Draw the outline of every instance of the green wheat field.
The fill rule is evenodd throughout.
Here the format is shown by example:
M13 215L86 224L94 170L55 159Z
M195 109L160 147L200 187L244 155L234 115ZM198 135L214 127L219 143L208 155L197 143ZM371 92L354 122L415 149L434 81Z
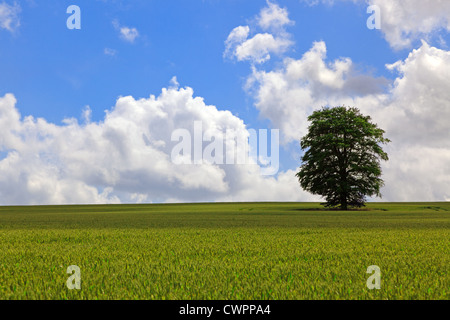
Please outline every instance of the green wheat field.
M370 203L361 210L344 212L323 209L318 203L215 203L211 204L184 204L0 207L0 299L53 300L101 299L128 300L167 299L234 300L273 299L277 300L366 299L450 299L450 203ZM66 284L68 278L67 267L77 265L81 271L81 290L69 290ZM381 271L381 288L369 290L366 283L371 274L365 273L370 265L378 265Z

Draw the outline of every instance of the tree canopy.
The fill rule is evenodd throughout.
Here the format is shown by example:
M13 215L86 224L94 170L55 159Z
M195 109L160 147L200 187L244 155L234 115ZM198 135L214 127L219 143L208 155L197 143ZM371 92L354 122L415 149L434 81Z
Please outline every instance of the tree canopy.
M324 107L320 110L315 111L307 119L311 123L308 129L308 133L300 140L300 147L305 151L301 159L302 163L297 176L301 186L305 190L313 194L321 195L327 202L322 204L328 207L337 207L346 211L349 207L361 207L365 205L366 196L376 196L381 197L380 188L385 184L381 177L381 169L380 160L388 161L388 156L380 145L391 141L383 136L385 132L372 122L370 116L362 115L357 108L348 108L344 106L332 107Z

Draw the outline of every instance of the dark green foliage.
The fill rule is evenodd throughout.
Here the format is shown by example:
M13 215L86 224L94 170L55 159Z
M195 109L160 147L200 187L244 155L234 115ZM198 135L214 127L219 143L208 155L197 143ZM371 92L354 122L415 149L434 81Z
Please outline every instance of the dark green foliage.
M302 164L297 174L301 187L307 191L324 197L326 201L325 206L330 207L338 207L346 211L349 207L363 207L367 196L377 196L381 197L380 190L384 183L380 177L382 172L379 160L388 160L388 155L382 149L380 145L391 141L383 137L384 131L371 122L370 116L363 116L357 108L348 108L341 106L332 108L326 107L314 112L308 119L311 123L308 134L301 139L301 147L305 152L302 158Z

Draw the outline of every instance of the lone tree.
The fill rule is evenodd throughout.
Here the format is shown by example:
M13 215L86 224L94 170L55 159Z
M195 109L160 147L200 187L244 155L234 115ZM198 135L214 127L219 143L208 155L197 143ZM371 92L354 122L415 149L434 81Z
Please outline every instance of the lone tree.
M307 120L311 122L307 135L302 138L300 144L305 153L301 159L302 163L299 171L296 175L303 189L314 194L320 195L326 199L325 207L336 207L346 211L349 207L360 207L365 206L366 196L381 196L380 189L384 184L381 175L380 159L387 161L389 156L382 149L380 145L391 141L383 137L384 131L371 122L370 116L363 116L357 108L348 108L341 106L332 108L326 107L312 113Z

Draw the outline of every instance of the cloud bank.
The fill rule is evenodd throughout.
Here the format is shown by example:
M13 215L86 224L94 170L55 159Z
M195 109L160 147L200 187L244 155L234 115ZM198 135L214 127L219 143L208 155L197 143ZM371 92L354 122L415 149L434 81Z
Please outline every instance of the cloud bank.
M194 135L194 123L199 120L204 124L202 135L208 130L219 132L230 129L243 136L250 135L245 122L231 113L206 104L190 87L181 88L174 77L170 88L163 88L160 95L146 98L120 97L101 122L90 122L90 107L84 108L81 123L75 119L66 119L62 125L50 123L44 119L20 115L15 95L7 94L0 98L0 204L43 204L207 201L316 201L321 200L302 191L295 177L296 167L273 176L261 176L258 165L177 165L170 159L173 143L171 136L175 129L184 128ZM350 57L328 60L326 43L322 40L312 43L310 49L297 57L288 57L287 52L294 42L285 29L293 23L288 16L288 10L268 1L252 23L234 28L225 41L224 57L249 63L249 74L245 88L254 100L254 104L262 118L270 120L272 127L280 129L283 144L297 144L308 128L307 116L322 106L348 105L357 107L381 127L392 142L386 147L390 160L383 164L383 175L386 185L382 190L385 201L450 201L450 131L447 123L450 118L450 51L430 45L425 40L406 57L398 61L387 61L386 68L392 72L395 78L392 82L358 71ZM401 25L395 18L384 20L382 32L393 48L406 48L419 36L431 36L440 30L448 31L447 4L438 1L439 12L432 8L424 8L431 3L410 0L417 18ZM398 1L371 0L369 4L376 4L396 18L413 13ZM262 68L262 64L275 54L283 60L272 69Z
M326 55L326 42L318 41L298 59L284 56L281 66L268 70L251 63L251 72L247 80L246 89L253 98L262 118L269 119L273 127L280 128L283 142L287 144L297 143L307 132L308 123L307 118L313 111L324 106L346 105L358 107L364 113L370 115L379 126L386 131L386 136L393 141L386 149L390 157L389 162L383 164L385 187L381 190L385 201L431 201L450 200L450 131L447 124L450 117L450 51L433 47L423 40L420 47L410 52L407 58L393 63L386 64L386 68L394 73L396 77L393 81L358 72L351 59L347 57L329 61ZM416 35L436 31L443 20L441 12L437 13L436 9L419 9L431 3L410 1L413 9L396 1L373 0L369 3L379 5L384 10L394 10L393 16L399 17L412 10L423 19L430 16L428 28L421 28L424 23L421 19L411 19L410 23L399 25L394 18L386 22L384 32L391 45L402 47L410 44ZM439 2L442 12L446 12L447 5ZM397 27L409 31L399 33ZM400 33L401 37L393 36Z
M248 136L248 131L243 121L227 111L218 110L215 106L205 104L203 98L194 96L191 88L180 88L173 86L168 89L164 88L159 96L139 99L128 96L119 98L115 106L107 112L103 122L89 122L89 107L82 112L85 122L80 124L76 119L66 119L64 125L57 125L40 118L36 119L31 116L22 117L15 106L17 102L13 94L7 94L0 98L0 186L0 204L48 204L144 202L288 200L310 200L315 198L301 191L291 169L276 176L262 176L258 165L175 164L170 157L174 143L171 139L172 132L181 127L194 134L193 122L202 121L205 130L222 131L226 129L234 130L239 136Z
M326 45L322 42L317 42L299 59L286 58L282 68L269 71L254 69L248 79L248 85L255 99L255 106L264 118L270 119L273 125L280 128L284 143L294 143L307 133L307 117L315 110L323 106L345 105L358 107L363 113L370 115L379 126L386 131L386 135L392 142L386 149L390 157L389 163L383 163L386 186L382 191L385 201L434 201L450 199L450 133L448 126L450 115L450 52L430 46L424 41L421 47L411 52L407 58L386 66L390 70L398 75L391 86L386 86L385 79L352 73L353 67L352 60L348 58L327 62L326 57ZM380 90L384 85L386 90Z

